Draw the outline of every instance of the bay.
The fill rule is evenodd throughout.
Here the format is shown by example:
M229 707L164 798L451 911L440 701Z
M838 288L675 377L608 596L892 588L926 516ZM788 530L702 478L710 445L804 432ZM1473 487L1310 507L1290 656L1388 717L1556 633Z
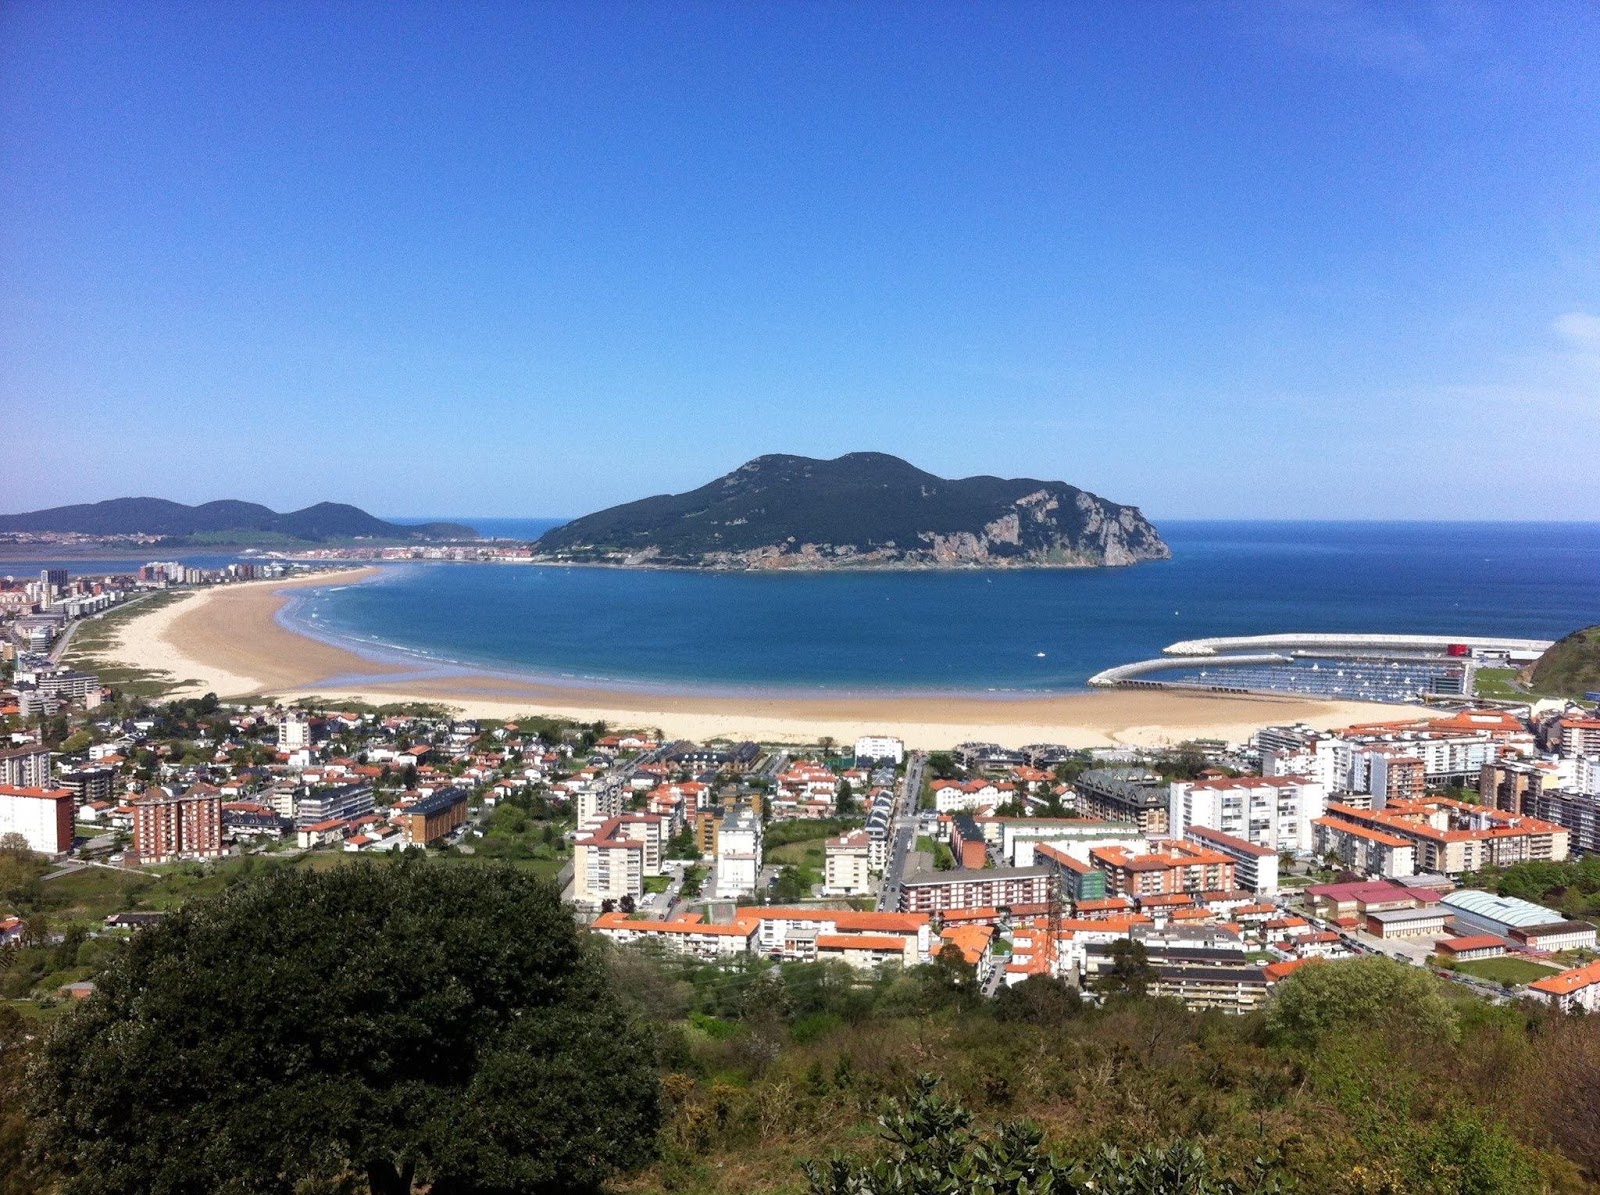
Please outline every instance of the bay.
M1169 522L1160 524L1175 558L1121 569L742 573L462 564L392 566L370 583L302 593L284 612L287 625L370 652L584 683L616 683L723 691L1072 692L1103 667L1156 655L1176 639L1293 631L1402 632L1552 638L1600 620L1600 524Z

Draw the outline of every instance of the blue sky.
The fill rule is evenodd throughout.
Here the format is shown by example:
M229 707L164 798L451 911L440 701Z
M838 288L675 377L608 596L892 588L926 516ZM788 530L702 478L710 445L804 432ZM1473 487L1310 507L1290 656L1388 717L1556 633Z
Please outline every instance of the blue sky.
M945 476L992 473L1066 479L1159 517L1600 518L1600 11L1584 0L1505 4L1272 3L788 4L16 3L0 6L0 506L8 511L131 494L259 500L280 509L339 499L385 514L569 515L650 493L691 488L761 452L891 451Z

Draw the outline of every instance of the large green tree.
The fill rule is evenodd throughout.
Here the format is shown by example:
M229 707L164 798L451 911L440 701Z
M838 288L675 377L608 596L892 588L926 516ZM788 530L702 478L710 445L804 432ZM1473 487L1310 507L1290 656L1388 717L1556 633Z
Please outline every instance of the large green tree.
M1313 1046L1331 1033L1388 1029L1415 1033L1427 1038L1453 1039L1458 1031L1456 1014L1441 993L1440 982L1428 972L1378 956L1369 956L1361 959L1300 967L1278 984L1268 1014L1268 1027L1280 1039L1300 1046Z
M510 867L353 863L321 874L277 868L140 932L83 1004L64 1017L45 1047L35 1095L47 1158L63 1176L66 1194L289 1192L320 1182L364 1178L373 1195L402 1195L427 1182L434 1195L583 1192L649 1155L660 1114L651 1042L609 997L602 968L552 887Z

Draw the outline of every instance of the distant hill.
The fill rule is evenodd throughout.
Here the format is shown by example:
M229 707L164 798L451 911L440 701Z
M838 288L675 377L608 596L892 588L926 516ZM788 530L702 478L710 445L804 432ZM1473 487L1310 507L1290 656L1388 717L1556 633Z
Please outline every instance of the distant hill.
M1170 549L1137 508L1113 503L1064 482L982 476L947 481L888 454L861 452L828 461L789 455L764 455L697 490L648 498L587 515L544 534L535 549L545 559L723 568L819 568L868 565L992 565L1075 566L1121 565L1170 557Z
M319 543L332 540L375 539L402 541L478 538L470 528L445 522L410 526L383 521L349 504L321 503L282 515L258 504L225 499L192 506L157 498L123 498L0 517L0 532L63 533L112 536L148 535L215 544L273 541Z
M1532 667L1529 681L1530 687L1535 693L1580 698L1586 693L1600 691L1600 626L1592 626L1571 633L1554 643Z

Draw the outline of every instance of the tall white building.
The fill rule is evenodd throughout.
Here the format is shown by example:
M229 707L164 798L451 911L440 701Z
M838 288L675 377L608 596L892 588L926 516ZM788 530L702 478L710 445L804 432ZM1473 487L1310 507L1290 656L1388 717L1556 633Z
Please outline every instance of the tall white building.
M718 898L730 899L754 894L758 885L762 862L763 829L759 818L752 810L740 809L726 815L718 831L715 860L716 894Z
M824 894L832 896L848 896L867 894L871 889L870 877L873 840L864 829L825 841L825 877Z
M76 804L72 793L67 789L35 787L0 786L0 835L18 834L25 840L30 850L47 855L62 855L73 847Z
M309 748L311 744L311 726L309 717L301 711L287 711L277 729L278 750L289 753Z
M904 760L904 741L895 737L866 735L858 738L855 745L855 757L858 762L869 760L890 760L897 766Z
M625 795L621 786L609 787L594 782L576 792L573 803L576 815L577 828L580 834L588 832L600 823L622 814L625 807Z
M1177 781L1170 784L1169 835L1181 839L1192 825L1216 830L1257 847L1278 851L1308 852L1313 849L1313 820L1324 815L1327 792L1322 784L1304 775L1230 778L1201 781Z

